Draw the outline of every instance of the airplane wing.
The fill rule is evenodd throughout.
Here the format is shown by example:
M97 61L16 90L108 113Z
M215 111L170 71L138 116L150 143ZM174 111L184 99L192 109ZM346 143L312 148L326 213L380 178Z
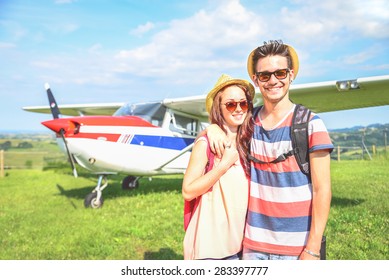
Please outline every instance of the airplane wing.
M58 107L62 115L70 116L103 115L113 115L116 111L126 103L122 103L103 103L79 104L59 105ZM22 108L23 110L32 112L41 113L51 114L50 106L27 106Z
M293 84L290 89L290 97L292 101L306 106L316 113L323 112L328 112L369 107L389 105L389 75L385 75L340 81L334 81L304 84ZM208 117L205 107L206 94L188 97L164 99L162 102L168 108L193 116L199 116L206 121ZM98 103L96 104L86 104L60 105L59 107L61 114L70 116L87 115L111 115L126 103ZM41 113L51 113L50 106L31 106L27 107L23 107L23 110ZM255 105L262 103L260 93L256 93Z
M316 113L323 112L328 112L377 106L389 105L389 75L379 76L354 79L355 80L336 81L317 83L295 85L291 86L290 93L290 99L295 103L301 104L309 108Z
M303 104L315 112L328 112L369 107L389 105L389 75L378 76L339 81L333 81L295 85L292 85L290 91L290 98L295 103ZM205 107L206 94L197 96L180 98L164 99L163 104L167 107L185 113L192 115L206 117L208 116ZM257 105L262 103L261 96L257 92L254 104Z
M192 96L190 97L178 98L164 99L162 104L171 109L184 113L191 115L205 117L203 118L208 118L208 114L206 110L205 105L206 95L200 95L196 96Z

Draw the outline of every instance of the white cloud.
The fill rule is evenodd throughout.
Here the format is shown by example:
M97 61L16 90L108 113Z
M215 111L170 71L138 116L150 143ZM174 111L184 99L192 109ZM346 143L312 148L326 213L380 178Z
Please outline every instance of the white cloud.
M6 42L0 42L0 49L8 49L15 48L16 46L15 44Z
M246 55L254 47L266 40L273 39L282 39L287 43L297 46L297 50L301 51L300 59L308 59L311 51L320 49L327 50L331 49L337 44L344 44L349 38L358 39L361 35L370 38L384 38L389 30L386 12L378 13L379 10L385 10L383 1L377 0L372 1L373 8L369 4L370 10L365 7L365 2L361 1L346 0L342 2L335 0L321 1L293 1L294 5L290 5L291 2L282 2L281 9L267 13L265 9L261 10L261 6L251 10L236 0L230 1L219 1L218 6L211 10L202 9L189 18L172 20L167 28L157 33L152 37L151 42L135 49L126 49L119 51L115 57L116 61L115 71L122 73L132 73L139 76L159 77L169 81L190 83L202 79L211 73L216 74L225 71L238 71L245 62ZM366 52L360 52L349 57L343 62L352 63L360 63L372 57ZM244 70L240 73L246 74Z
M236 60L236 56L242 55L242 60L247 53L248 42L263 32L259 27L264 25L256 15L244 7L237 1L231 1L227 3L225 1L214 10L200 10L192 16L184 19L177 19L170 22L168 28L154 35L150 43L136 49L122 50L114 57L118 60L116 71L134 73L141 76L159 77L174 83L190 82L200 80L210 72L216 77L221 72L242 67L242 62Z
M66 23L68 24L63 24L59 26L57 26L58 31L65 34L74 32L75 31L80 28L79 27L77 24L71 23Z
M16 41L18 41L24 38L28 34L28 30L24 27L18 22L14 20L3 20L1 21L0 22L0 26L2 29L2 31L9 34L9 40Z
M102 49L102 45L98 43L90 47L88 51L90 52L88 53L99 54L100 54Z
M363 63L376 55L376 51L373 50L375 49L367 49L367 50L357 53L351 55L344 58L343 61L345 63L351 65L359 64Z
M54 22L56 23L48 23L44 25L47 30L51 33L55 35L60 34L70 34L79 29L81 27L77 24L73 23L60 23Z
M281 21L289 33L288 38L295 38L296 41L305 44L309 44L314 40L320 39L321 44L329 45L348 37L355 36L371 38L389 38L389 10L386 1L382 0L363 1L361 0L345 0L341 1L335 0L328 0L324 1L294 1L299 4L298 8L292 10L285 8L283 9L280 17L278 18L273 15L274 20L269 19L273 22Z
M32 66L43 69L48 69L52 70L55 69L59 69L60 67L59 65L51 60L52 61L32 61L31 64Z
M154 28L155 26L155 24L151 22L147 22L146 24L140 25L136 28L135 29L130 31L130 34L136 35L138 36L143 35L143 34L148 32Z

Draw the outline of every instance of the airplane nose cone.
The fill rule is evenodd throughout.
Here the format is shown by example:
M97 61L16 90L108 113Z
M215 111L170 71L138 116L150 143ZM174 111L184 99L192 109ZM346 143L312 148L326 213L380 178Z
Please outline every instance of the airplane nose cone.
M71 120L63 119L54 119L52 120L42 122L42 124L51 130L57 133L60 133L61 129L62 129L67 133L75 129L75 125Z

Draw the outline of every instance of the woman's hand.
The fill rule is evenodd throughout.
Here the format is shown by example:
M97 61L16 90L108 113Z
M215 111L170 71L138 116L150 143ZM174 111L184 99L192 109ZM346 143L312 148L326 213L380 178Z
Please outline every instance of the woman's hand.
M236 148L236 147L230 145L225 148L221 159L220 164L224 165L228 168L234 164L239 158L239 154Z

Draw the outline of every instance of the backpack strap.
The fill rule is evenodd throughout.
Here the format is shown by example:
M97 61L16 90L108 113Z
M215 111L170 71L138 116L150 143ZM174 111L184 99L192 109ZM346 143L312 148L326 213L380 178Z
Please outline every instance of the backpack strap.
M286 160L288 157L293 155L294 154L294 150L289 151L289 152L282 154L275 159L269 162L265 162L258 159L254 157L250 154L248 155L248 159L256 163L264 164L273 163L273 164L276 163ZM255 117L256 118L263 106L264 105L260 105L260 106L254 108L253 111L252 116L255 121Z
M207 157L208 159L207 164L205 168L205 174L213 168L214 160L214 154L211 150L209 140L207 135L203 136L206 138L207 142L207 148L206 153L207 151Z
M201 196L195 198L190 201L184 200L184 230L186 231L192 217L195 211L199 204L201 197ZM207 149L206 151L208 160L205 169L205 173L209 172L213 167L214 163L214 155L211 150L210 147L208 137L205 135L207 143ZM212 187L208 190L208 191L212 191Z
M255 119L257 116L260 110L262 109L263 105L259 105L261 106L255 107L253 108L252 117L255 122Z
M290 150L289 152L282 154L275 159L271 161L267 162L262 161L254 157L250 154L249 153L248 158L251 162L252 161L256 163L265 164L271 163L274 164L280 162L287 160L286 159L294 154L294 150Z
M310 175L309 158L309 144L308 125L311 113L309 109L300 104L296 104L295 110L294 111L292 125L290 133L291 133L292 144L297 162L302 172L307 175Z
M292 119L292 125L290 130L292 145L292 150L286 153L282 154L275 159L269 162L265 162L258 159L249 154L248 157L249 160L260 164L277 163L285 160L290 156L294 155L301 171L306 175L310 175L309 160L309 154L308 131L308 124L310 117L311 111L307 108L300 104L296 104ZM253 109L253 118L255 118L262 106Z

